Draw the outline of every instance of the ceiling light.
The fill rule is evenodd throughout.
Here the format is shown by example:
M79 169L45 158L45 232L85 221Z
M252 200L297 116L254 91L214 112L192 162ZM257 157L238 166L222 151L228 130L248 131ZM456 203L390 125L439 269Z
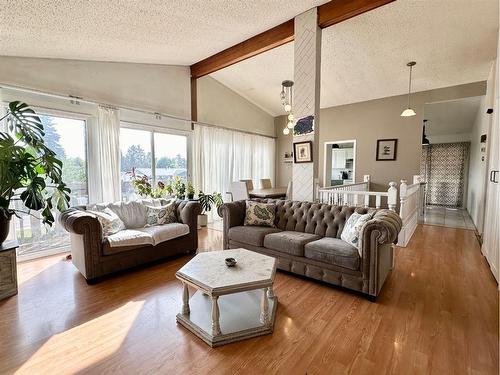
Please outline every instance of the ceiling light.
M411 92L412 74L413 65L414 67L416 64L416 62L412 61L406 64L409 68L409 78L408 97L408 107L401 114L402 117L408 117L415 116L416 112L412 109L410 103Z
M287 119L288 121L286 126L283 130L283 135L287 135L291 132L289 131L294 128L294 116L292 112L293 88L294 82L290 80L286 80L282 82L282 89L280 95L281 102L287 115Z

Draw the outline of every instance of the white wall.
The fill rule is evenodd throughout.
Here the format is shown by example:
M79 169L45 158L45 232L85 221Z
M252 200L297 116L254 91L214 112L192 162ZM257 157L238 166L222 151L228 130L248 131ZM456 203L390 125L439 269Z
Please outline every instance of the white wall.
M216 80L208 75L197 80L198 121L201 122L260 134L275 137L274 122L274 117Z
M468 185L467 209L479 233L482 234L483 230L483 223L485 207L485 194L487 166L486 143L480 144L480 137L484 134L488 135L490 124L492 120L492 115L486 113L487 108L492 108L494 89L493 72L494 64L487 82L487 93L481 100L479 109L472 129L470 155Z
M190 74L189 67L159 65L85 61L54 59L24 58L0 56L0 84L19 86L62 95L73 95L100 102L117 106L129 106L157 112L165 113L185 118L190 118Z

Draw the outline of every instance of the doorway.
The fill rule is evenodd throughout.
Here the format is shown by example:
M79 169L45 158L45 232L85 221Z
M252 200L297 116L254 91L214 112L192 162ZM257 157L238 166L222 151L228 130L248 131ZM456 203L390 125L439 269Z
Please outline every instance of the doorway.
M355 183L356 151L356 140L343 140L341 141L337 141L325 142L324 182L324 186L329 186L346 185Z

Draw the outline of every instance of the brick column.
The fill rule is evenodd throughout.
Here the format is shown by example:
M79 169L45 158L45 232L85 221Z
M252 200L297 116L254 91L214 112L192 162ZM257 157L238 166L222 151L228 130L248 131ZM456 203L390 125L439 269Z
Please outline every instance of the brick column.
M293 142L313 141L313 163L294 164L292 176L293 186L293 200L314 201L314 181L318 178L319 172L319 118L320 92L321 35L321 30L317 24L317 8L314 8L295 17L294 70L293 112L296 120L310 116L314 116L314 131L306 135L293 135Z

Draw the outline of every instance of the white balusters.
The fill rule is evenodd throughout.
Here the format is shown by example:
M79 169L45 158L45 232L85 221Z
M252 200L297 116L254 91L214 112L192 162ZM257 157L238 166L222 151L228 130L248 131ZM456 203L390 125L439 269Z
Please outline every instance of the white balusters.
M397 185L395 182L390 182L389 185L390 186L387 193L388 193L387 198L387 204L389 209L394 211L396 210L397 202L397 196L398 192Z

